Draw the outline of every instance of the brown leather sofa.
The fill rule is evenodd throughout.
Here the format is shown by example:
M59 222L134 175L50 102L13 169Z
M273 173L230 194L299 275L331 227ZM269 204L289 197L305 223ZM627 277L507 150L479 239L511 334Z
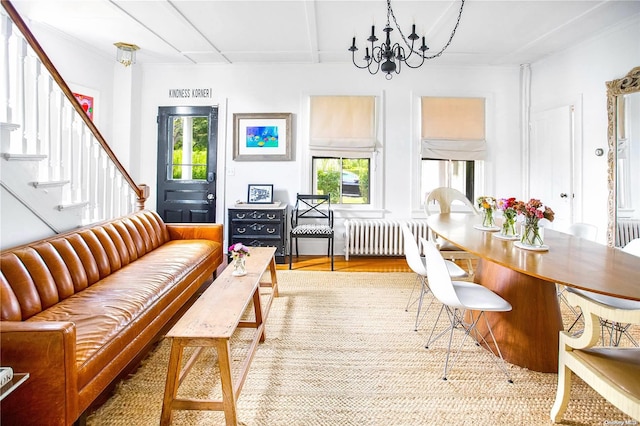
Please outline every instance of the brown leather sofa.
M154 211L142 212L0 252L0 365L12 367L15 372L29 372L30 378L0 403L0 425L72 425L91 404L157 336L169 321L214 273L223 260L223 230L221 224L165 224Z

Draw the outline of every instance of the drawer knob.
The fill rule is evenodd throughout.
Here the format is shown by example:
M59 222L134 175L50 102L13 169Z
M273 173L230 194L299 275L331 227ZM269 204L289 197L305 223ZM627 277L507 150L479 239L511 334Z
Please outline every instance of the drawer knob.
M237 231L238 233L242 234L246 232L246 228L238 228Z

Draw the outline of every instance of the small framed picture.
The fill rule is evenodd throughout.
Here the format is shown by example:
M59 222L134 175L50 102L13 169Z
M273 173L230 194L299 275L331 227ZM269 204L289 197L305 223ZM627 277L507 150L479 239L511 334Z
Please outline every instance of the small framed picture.
M268 204L273 203L273 184L248 184L248 204Z

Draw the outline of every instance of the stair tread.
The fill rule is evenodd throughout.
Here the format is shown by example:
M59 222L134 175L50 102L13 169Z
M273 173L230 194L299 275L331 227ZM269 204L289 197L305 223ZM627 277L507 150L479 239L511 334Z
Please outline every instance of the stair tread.
M39 154L24 154L6 153L2 153L1 156L7 160L42 160L47 158L47 155Z
M65 204L61 204L57 206L58 211L59 210L63 210L77 208L81 208L89 204L89 203L90 202L87 201L83 202L71 203Z
M48 187L63 186L70 183L70 181L68 180L60 180L58 181L38 181L30 182L31 185L37 188L40 187Z

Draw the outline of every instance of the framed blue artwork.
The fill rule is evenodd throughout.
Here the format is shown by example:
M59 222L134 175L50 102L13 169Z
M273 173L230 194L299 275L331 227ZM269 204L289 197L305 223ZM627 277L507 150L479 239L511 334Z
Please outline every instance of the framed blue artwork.
M237 113L233 114L234 122L234 141L233 160L238 161L288 161L292 159L292 146L291 129L292 113Z

